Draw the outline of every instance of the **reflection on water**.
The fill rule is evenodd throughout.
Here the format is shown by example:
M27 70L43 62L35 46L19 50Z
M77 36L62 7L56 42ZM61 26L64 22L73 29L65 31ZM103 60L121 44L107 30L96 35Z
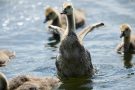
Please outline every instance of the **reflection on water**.
M56 34L53 34L52 32L48 33L52 35L49 37L48 38L49 43L48 41L47 46L55 48L57 48L57 46L56 46L60 41L60 35ZM50 31L50 29L47 30ZM46 46L46 45L45 44L45 46Z
M92 84L93 86L92 80L83 78L73 78L71 79L71 78L65 81L62 82L64 83L60 85L59 90L92 90L93 89Z
M48 41L49 39L49 43L46 43L51 47L56 47L56 46L60 41L58 37L58 39L52 36L53 37L49 37Z
M132 60L133 57L131 53L125 53L123 57L123 61L125 69L126 68L132 68L133 67Z

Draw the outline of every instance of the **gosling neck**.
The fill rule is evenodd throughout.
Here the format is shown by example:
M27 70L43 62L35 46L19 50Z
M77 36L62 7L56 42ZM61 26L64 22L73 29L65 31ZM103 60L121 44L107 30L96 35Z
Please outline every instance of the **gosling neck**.
M130 44L130 36L126 37L124 37L124 52L127 52L129 50Z
M56 15L58 16L53 20L52 25L60 27L63 26L61 24L60 15Z
M67 25L68 33L74 32L75 30L75 22L74 13L73 13L69 15L67 15Z

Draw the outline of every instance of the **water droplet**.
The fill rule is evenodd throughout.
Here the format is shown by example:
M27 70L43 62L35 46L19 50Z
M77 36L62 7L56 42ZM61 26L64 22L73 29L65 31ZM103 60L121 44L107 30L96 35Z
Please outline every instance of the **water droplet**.
M36 6L35 5L31 5L32 8L36 8Z
M24 16L22 15L21 14L20 19L24 19Z
M40 19L40 17L36 17L38 16L34 17L35 22L36 21Z
M58 7L53 7L57 10L58 10Z
M6 19L2 25L4 27L5 27L9 24L10 20L11 19L7 19L7 21Z
M42 5L42 2L38 2L37 5Z
M66 0L69 2L71 2L71 0Z
M18 22L17 25L19 26L21 26L25 23L21 22Z
M19 1L19 4L23 4L23 1Z
M24 20L29 21L31 20L31 18L27 18Z

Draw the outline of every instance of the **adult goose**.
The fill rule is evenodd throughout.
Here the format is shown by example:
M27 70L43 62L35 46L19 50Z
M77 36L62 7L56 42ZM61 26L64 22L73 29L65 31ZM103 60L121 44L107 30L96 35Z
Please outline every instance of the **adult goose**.
M16 77L12 79L8 82L8 81L3 73L0 73L0 90L51 90L57 88L60 84L60 82L58 78L50 77L46 77L42 78L36 77L25 75L21 75Z
M123 24L120 26L120 30L121 30L121 35L120 35L120 38L122 38L122 42L120 44L118 44L118 46L116 47L116 49L118 53L135 53L135 35L131 34L132 29L131 28L130 25L127 24ZM122 37L123 37L123 38Z
M102 23L95 24L91 26L91 25L83 29L80 33L76 34L75 31L76 30L75 26L74 9L72 4L68 2L67 2L63 4L63 10L62 14L65 14L67 19L67 28L65 30L59 27L50 25L49 28L52 28L55 32L60 33L61 38L59 50L59 53L57 57L56 62L57 73L60 79L76 77L84 77L82 76L91 77L94 73L94 69L91 60L91 56L88 50L84 48L83 44L82 43L84 37L95 28L98 27L105 25Z

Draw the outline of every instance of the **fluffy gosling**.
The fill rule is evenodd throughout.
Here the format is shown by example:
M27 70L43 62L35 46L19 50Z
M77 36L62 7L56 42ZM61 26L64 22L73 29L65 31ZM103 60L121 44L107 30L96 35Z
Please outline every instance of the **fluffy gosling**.
M135 35L131 35L131 32L132 31L130 25L127 24L123 24L120 26L120 30L121 30L121 35L120 35L120 38L122 38L122 42L120 44L118 44L118 46L116 47L116 49L118 53L129 53L130 52L130 53L134 53L135 50ZM123 37L123 38L122 37Z
M14 78L8 82L4 74L0 73L0 90L50 90L54 89L59 86L60 82L58 78L46 77L42 78L25 75L22 75Z
M0 50L0 67L3 66L5 66L8 61L11 61L9 60L13 58L14 56L15 58L15 52L7 50Z
M61 15L57 10L51 7L48 7L47 9L46 7L45 14L46 19L45 19L44 23L49 22L48 24L51 25L60 27L64 29L65 29L67 25L66 20L66 16L65 15ZM85 23L85 15L83 11L79 10L75 10L75 20L76 28L78 28L84 25ZM59 34L51 31L51 33L52 33L54 37L59 37Z

